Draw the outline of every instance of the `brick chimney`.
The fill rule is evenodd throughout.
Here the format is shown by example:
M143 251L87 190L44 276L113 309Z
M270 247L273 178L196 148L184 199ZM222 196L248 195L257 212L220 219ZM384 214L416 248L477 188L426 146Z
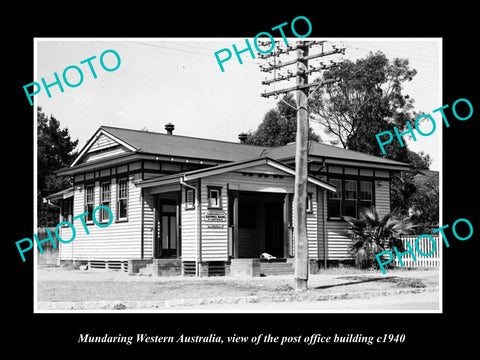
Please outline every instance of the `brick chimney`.
M175 128L174 124L170 123L166 123L168 124L165 124L165 130L166 130L168 135L172 135L173 133L174 128Z
M242 144L245 144L247 137L248 139L248 134L243 132L239 134L238 137L238 138Z

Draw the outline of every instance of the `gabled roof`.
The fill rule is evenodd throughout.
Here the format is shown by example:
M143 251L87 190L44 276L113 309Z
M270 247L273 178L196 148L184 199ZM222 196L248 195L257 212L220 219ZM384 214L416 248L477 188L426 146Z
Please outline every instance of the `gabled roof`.
M291 167L274 160L267 157L262 157L260 158L256 158L228 163L202 169L185 172L171 175L161 176L139 181L136 184L140 187L149 187L161 185L165 185L188 181L232 171L237 171L254 166L263 165L267 165L293 176L295 175L295 170ZM331 191L336 191L336 187L313 176L309 175L307 180L311 183Z
M160 154L166 156L190 158L214 160L223 162L230 161L235 161L258 156L264 151L264 147L224 141L176 135L170 135L161 133L129 129L107 126L101 126L82 149L77 157L72 163L70 167L76 166L82 158L101 135L105 135L118 143L132 153L141 154Z
M115 142L124 150L123 154L116 155L117 157L157 155L179 158L194 159L213 161L213 163L232 162L264 156L280 161L290 160L294 161L295 155L295 143L273 148L250 145L240 143L176 135L106 126L101 126L79 153L69 168L59 170L60 174L68 175L85 164L81 164L82 159L96 143L100 137L104 136ZM364 163L373 166L396 170L408 170L409 165L404 163L388 159L317 142L309 141L309 156L352 163ZM110 161L116 161L113 156Z
M236 161L254 157L260 156L265 147L260 146L248 145L240 143L176 135L170 135L161 133L135 130L106 126L100 127L110 134L122 140L136 149L136 152L152 154L160 154L169 156L193 158L208 159L223 161Z

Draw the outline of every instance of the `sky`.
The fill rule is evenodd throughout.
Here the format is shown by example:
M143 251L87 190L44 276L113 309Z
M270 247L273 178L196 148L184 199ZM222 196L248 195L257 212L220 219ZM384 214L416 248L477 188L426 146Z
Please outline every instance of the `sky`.
M37 38L34 43L36 59L33 82L44 78L47 84L54 82L54 71L61 78L65 68L72 65L78 66L83 72L83 82L77 87L64 86L63 94L56 85L50 88L51 99L43 89L35 98L35 106L40 106L46 115L53 115L63 126L68 128L73 139L79 139L78 149L82 148L88 140L101 125L165 132L164 125L169 122L175 124L174 134L238 142L238 133L256 129L267 111L275 107L278 99L260 97L261 92L273 90L273 86L267 86L260 84L269 75L260 71L259 66L268 60L252 59L248 52L242 55L243 65L234 56L224 64L225 72L221 71L214 56L215 52L225 48L232 50L232 44L243 50L246 38L125 38L74 39L64 38ZM367 56L369 52L382 51L390 60L396 57L408 59L412 68L417 69L417 74L410 83L405 84L403 94L409 94L415 101L415 111L431 114L441 125L441 117L431 112L443 105L441 96L442 44L440 38L330 38L314 40L327 40L329 45L334 44L346 47L345 56L325 57L322 61L348 59L353 60ZM433 160L430 169L441 170L441 138L442 126L437 126L436 132L427 137L417 136L417 142L408 141L411 150L428 152ZM114 50L120 55L121 63L117 70L109 72L100 66L100 55L106 50ZM106 53L104 59L106 67L113 68L117 62L112 53ZM67 77L72 84L80 81L75 70L68 70ZM311 121L310 126L325 140L329 139L318 125ZM80 62L93 56L97 57L90 61L98 77L94 79L87 63ZM293 85L293 81L276 84L276 89ZM311 65L317 65L320 60L310 60ZM309 53L314 53L320 49L313 47ZM427 125L422 132L427 133L430 129Z

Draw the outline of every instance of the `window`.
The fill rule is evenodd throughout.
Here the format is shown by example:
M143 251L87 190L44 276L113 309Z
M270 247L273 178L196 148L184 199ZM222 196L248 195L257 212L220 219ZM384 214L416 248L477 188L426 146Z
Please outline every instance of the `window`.
M217 187L207 186L208 196L208 207L211 208L215 208L219 209L222 208L221 189L221 187Z
M348 179L329 179L328 182L337 187L337 193L328 192L328 218L330 219L339 220L346 216L357 218L361 210L365 208L370 208L374 205L373 200L373 181L363 180L360 181Z
M101 182L100 193L100 205L105 206L110 208L110 182L103 182L102 184ZM100 212L100 222L109 222L110 220L110 215L108 211L106 209L102 208Z
M306 212L309 213L313 213L312 197L312 193L308 193L307 196Z
M360 184L360 209L368 208L372 209L373 195L373 186L372 182L368 181L361 181Z
M73 198L71 197L69 198L63 199L62 203L61 204L61 222L66 221L71 223L73 222L72 218L73 214Z
M128 208L128 178L118 179L117 201L117 220L127 220Z
M329 179L328 182L336 187L337 191L334 193L330 191L328 193L328 217L332 219L341 219L342 213L341 209L342 191L342 179Z
M195 190L193 189L186 189L185 194L185 209L194 209L195 207Z
M85 188L85 208L84 206L85 212L88 212L86 220L87 224L89 222L93 222L93 218L92 216L94 208L94 190L95 188L94 184L87 184Z
M344 180L345 188L345 196L343 206L344 204L343 215L348 216L356 218L357 216L357 181L353 180Z

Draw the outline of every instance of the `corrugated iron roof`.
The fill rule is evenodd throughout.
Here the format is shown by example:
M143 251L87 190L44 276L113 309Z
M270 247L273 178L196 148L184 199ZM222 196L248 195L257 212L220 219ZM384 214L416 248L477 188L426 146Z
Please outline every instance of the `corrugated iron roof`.
M138 152L180 157L209 159L223 161L237 161L260 156L265 149L265 147L244 144L211 139L199 138L177 135L171 135L160 133L128 129L106 126L102 126L101 128L136 148Z
M97 132L102 130L117 138L135 149L134 153L141 154L149 154L197 159L212 160L223 162L239 161L263 156L267 156L272 159L281 161L295 158L295 142L281 147L272 148L218 140L160 133L107 126L101 126ZM317 142L309 141L309 155L318 157L370 163L398 169L404 169L410 165L404 163L388 159Z
M389 165L408 166L408 164L360 152L346 149L313 141L309 141L309 155L335 159L341 159L374 163ZM282 160L294 157L295 153L295 143L291 143L284 146L268 149L265 151L265 155L273 159Z

